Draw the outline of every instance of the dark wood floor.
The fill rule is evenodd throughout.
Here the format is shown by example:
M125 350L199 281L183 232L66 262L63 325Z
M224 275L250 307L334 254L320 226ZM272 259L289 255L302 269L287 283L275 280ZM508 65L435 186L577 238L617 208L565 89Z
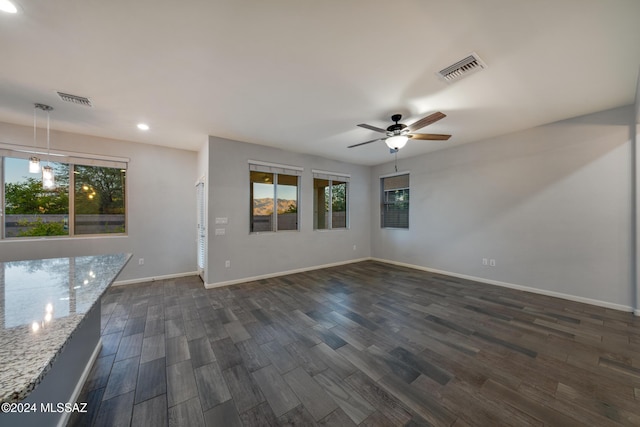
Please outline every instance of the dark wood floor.
M206 291L197 277L111 288L102 301L103 348L78 401L88 402L89 413L71 418L71 426L266 426L270 425L385 426L492 426L517 425L576 426L640 425L640 320L631 314L374 262L365 262Z

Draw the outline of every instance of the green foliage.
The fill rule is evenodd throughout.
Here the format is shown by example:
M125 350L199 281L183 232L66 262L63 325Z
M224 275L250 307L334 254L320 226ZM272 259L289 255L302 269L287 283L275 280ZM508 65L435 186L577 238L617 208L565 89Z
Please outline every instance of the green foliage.
M123 214L125 210L124 192L125 178L124 172L119 169L115 168L84 166L76 166L75 171L75 208L76 214Z
M29 228L18 233L19 237L38 236L45 236L66 235L68 234L63 221L55 222L46 222L41 219L43 218L38 218L34 221L22 220L17 222L20 227L27 227Z
M332 204L332 212L341 212L346 211L346 184L341 184L333 183L332 188L332 193L333 197Z
M56 189L44 190L40 178L24 176L19 182L6 182L5 187L5 211L7 215L34 215L37 219L18 220L18 227L10 232L12 237L19 236L46 236L69 235L64 221L47 221L46 215L68 215L70 208L69 185L70 181L69 164L51 163L55 171ZM83 166L77 165L74 170L75 186L75 213L81 215L116 215L125 213L124 191L125 187L125 173L118 168ZM102 231L97 226L86 228L82 232L95 233L121 233L125 231L125 226L109 225L107 220Z
M29 177L25 181L17 183L7 183L5 186L5 201L7 214L64 214L68 213L69 199L66 188L59 186L55 189L51 190L43 190L41 181L35 178Z

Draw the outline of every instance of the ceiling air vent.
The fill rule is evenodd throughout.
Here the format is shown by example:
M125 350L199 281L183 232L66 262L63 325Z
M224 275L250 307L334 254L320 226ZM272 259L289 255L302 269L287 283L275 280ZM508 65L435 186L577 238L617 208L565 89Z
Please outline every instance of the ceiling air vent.
M57 92L57 93L62 100L68 102L84 106L91 107L92 107L92 104L89 98L79 96L65 93L61 92Z
M486 64L480 58L476 53L471 53L469 56L445 68L437 73L439 77L448 83L451 83L480 70L486 68Z

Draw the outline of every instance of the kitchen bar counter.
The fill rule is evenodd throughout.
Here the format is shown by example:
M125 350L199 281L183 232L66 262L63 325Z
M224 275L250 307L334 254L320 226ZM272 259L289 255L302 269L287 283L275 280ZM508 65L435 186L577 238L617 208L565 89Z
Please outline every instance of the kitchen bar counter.
M71 366L84 363L80 368L86 371L99 350L100 342L100 301L101 297L130 259L131 254L103 255L7 262L0 262L0 403L23 402L45 379L62 363L59 359L69 358ZM52 389L61 392L64 379L57 379ZM61 377L69 376L69 368L62 364ZM55 395L64 402L72 395L61 393ZM84 352L88 352L89 357L79 356ZM71 389L78 388L76 383ZM91 323L90 327L82 326Z

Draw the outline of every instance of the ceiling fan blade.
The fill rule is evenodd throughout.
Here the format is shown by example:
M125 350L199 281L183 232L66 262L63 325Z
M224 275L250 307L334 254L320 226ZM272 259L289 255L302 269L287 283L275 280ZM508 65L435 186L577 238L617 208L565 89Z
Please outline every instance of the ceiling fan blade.
M378 141L383 139L385 138L377 138L372 140L360 143L349 146L346 148L352 148L363 145Z
M408 126L409 130L413 132L424 127L444 118L446 115L440 112L436 112L429 115L419 120Z
M358 124L357 126L365 128L371 130L383 133L387 133L386 129L379 128L371 125L365 124Z
M420 140L448 140L451 136L452 135L438 134L410 134L408 135L411 139Z

